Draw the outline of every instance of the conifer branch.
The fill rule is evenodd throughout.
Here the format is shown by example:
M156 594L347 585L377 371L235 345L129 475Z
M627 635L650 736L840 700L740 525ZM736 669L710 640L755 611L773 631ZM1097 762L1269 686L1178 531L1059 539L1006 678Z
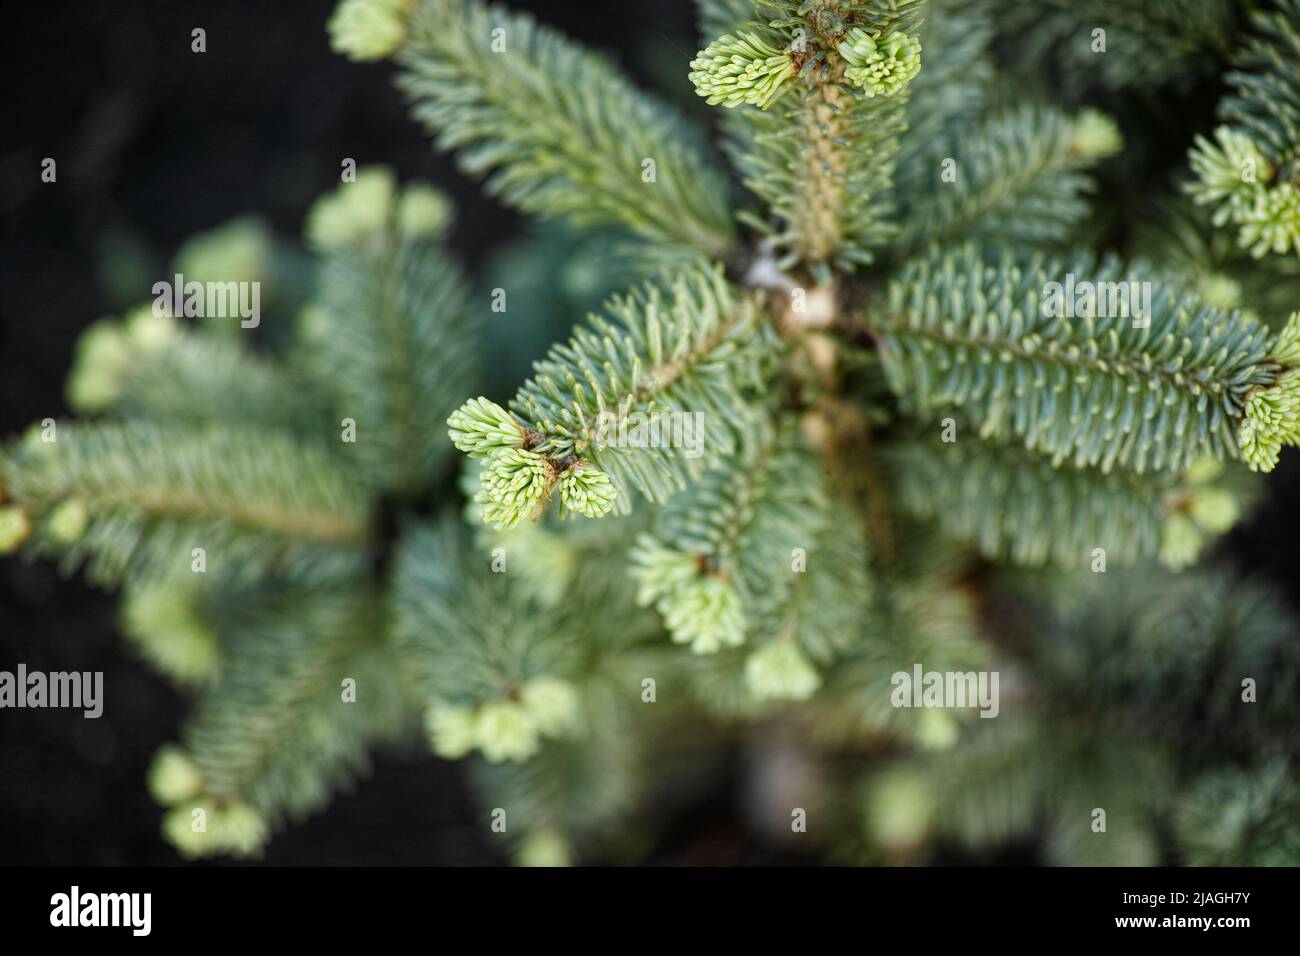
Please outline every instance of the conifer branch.
M248 612L231 615L225 640L229 650L219 678L209 684L183 734L185 757L192 762L197 778L194 792L174 801L165 828L194 857L222 851L244 856L258 851L273 828L321 809L339 789L369 770L368 750L376 743L395 740L406 724L399 667L376 633L376 605L364 592L311 594L289 590L255 597ZM193 808L202 808L208 816L209 833L196 834L189 828ZM242 825L232 825L232 809Z
M173 574L192 565L192 548L204 548L211 570L224 576L249 579L271 568L307 574L355 569L365 556L369 533L367 509L340 467L322 449L275 432L210 425L202 429L139 421L96 425L61 424L52 443L33 433L6 452L3 463L4 484L9 497L32 517L38 550L63 555L71 565L90 557L89 576L104 582Z
M463 169L471 175L488 174L486 188L509 204L533 213L566 217L582 225L622 223L648 239L681 244L721 259L733 240L725 181L694 135L667 107L635 89L603 59L586 51L527 16L467 0L425 0L412 18L410 36L397 58L404 71L397 82L411 100L413 113L436 136L439 148L454 150Z
M950 254L936 254L905 269L870 318L893 388L924 413L953 404L967 410L983 437L1013 436L1054 461L1109 470L1117 464L1135 471L1184 469L1203 456L1227 457L1238 454L1237 429L1247 417L1247 399L1280 383L1283 371L1269 359L1270 335L1258 322L1239 313L1224 313L1206 306L1144 267L1123 271L1115 261L1029 259L1022 264L1006 256L989 262L970 246ZM1105 311L1078 286L1074 303L1065 303L1067 278L1093 283L1093 290L1144 289L1150 290L1148 325L1114 302Z
M1004 245L1015 244L1038 248L1067 239L1087 213L1086 195L1093 191L1093 182L1083 171L1120 147L1119 134L1111 121L1092 110L1072 119L1050 108L1028 105L1002 110L951 134L942 160L931 155L923 184L913 179L914 192L905 194L900 216L905 225L897 242L904 251L915 250L932 241L947 242L988 237Z
M905 125L906 81L916 74L920 48L911 49L909 65L895 84L877 91L856 87L848 73L856 67L839 51L853 49L848 39L855 28L863 43L874 43L866 31L834 13L830 4L804 17L791 15L773 35L799 70L799 78L765 110L742 106L727 116L731 155L746 185L768 205L770 218L748 217L750 222L770 235L781 255L780 268L801 264L812 269L820 282L828 280L831 266L847 269L872 261L874 251L893 234L890 188L894 160ZM884 26L874 26L871 33L898 42L915 43L901 26L886 36ZM803 49L792 46L792 24L804 32Z
M468 387L475 373L475 327L465 319L467 295L465 280L441 248L436 231L413 229L401 220L401 209L418 188L408 186L400 202L389 189L365 210L376 222L375 228L350 237L344 234L336 245L326 248L317 297L303 314L295 359L315 381L325 383L336 414L331 424L342 431L347 421L354 427L341 449L359 463L363 477L381 488L410 495L432 484L449 464L439 425ZM362 183L360 178L317 204L315 222L320 223L329 202L336 202Z
M475 455L496 455L476 437L500 427L523 452L517 466L537 469L537 480L523 487L526 500L512 503L511 512L521 515L530 501L540 505L554 481L584 463L592 464L618 482L618 506L625 511L629 502L623 489L630 485L653 501L661 501L706 466L732 453L751 422L773 339L752 301L737 297L715 271L687 271L668 283L650 284L629 296L613 298L605 308L611 317L592 316L567 344L554 347L512 402L513 415L498 408L470 415L470 402L450 420L458 447ZM504 484L485 489L493 502L503 503ZM502 476L513 487L515 478Z
M1117 469L1105 472L1093 467L1056 469L1049 460L1016 446L968 438L947 443L931 438L894 447L890 456L894 480L904 506L922 518L934 519L951 534L976 546L985 557L1028 565L1052 562L1068 567L1096 565L1099 549L1105 560L1126 564L1159 554L1166 563L1178 567L1194 562L1208 539L1228 530L1241 511L1232 493L1212 483L1213 470L1194 469L1191 479L1165 473L1147 476Z

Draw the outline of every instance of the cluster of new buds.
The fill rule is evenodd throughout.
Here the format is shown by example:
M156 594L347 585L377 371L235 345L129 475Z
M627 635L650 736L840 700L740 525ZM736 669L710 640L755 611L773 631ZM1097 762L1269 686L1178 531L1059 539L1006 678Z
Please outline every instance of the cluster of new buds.
M430 707L426 715L426 729L435 753L449 759L461 759L477 747L490 762L526 760L538 751L542 738L560 736L574 727L579 713L578 694L569 682L555 678L541 677L525 682L516 696L491 701L472 707L438 704Z
M848 81L861 89L867 97L894 95L905 87L919 72L921 63L921 47L919 41L910 35L899 31L876 35L856 26L848 32L837 48L840 55L848 65L844 75Z
M204 776L186 752L171 744L158 750L149 770L148 779L151 794L157 802L170 808L163 821L163 833L184 857L193 858L222 854L247 857L256 854L267 840L268 827L266 819L247 803L237 800L218 800L203 794Z
M1244 415L1236 439L1244 459L1253 470L1270 471L1277 464L1281 446L1300 446L1300 311L1292 314L1274 344L1269 357L1279 368L1279 376L1271 386L1250 392L1244 406Z
M729 108L748 103L766 109L796 72L794 62L786 52L779 51L754 33L741 33L736 35L726 35L713 42L692 61L689 77L699 95L706 97L710 105L722 105Z
M589 517L601 517L613 509L618 492L608 474L586 461L572 458L558 461L528 448L530 435L509 412L481 396L468 401L448 418L450 437L459 450L483 461L477 503L481 505L484 522L499 530L511 529L526 518L536 520L557 489L564 509Z
M376 61L391 55L405 42L411 13L417 0L342 0L328 22L327 28L333 50L355 61Z
M1238 243L1258 259L1269 253L1284 255L1293 250L1300 253L1300 185L1281 177L1250 136L1226 126L1216 130L1214 143L1199 135L1189 161L1198 179L1187 186L1197 203L1216 205L1212 220L1217 227L1230 223L1238 227Z
M696 654L713 654L726 647L740 645L745 641L745 615L741 599L732 585L723 575L706 571L700 558L664 546L651 536L643 534L631 555L638 583L638 602L642 607L654 604L674 642L688 644Z
M759 24L752 24L753 29L722 36L700 52L692 62L689 77L699 95L706 97L709 104L732 108L746 103L766 110L799 73L799 64L812 61L814 51L801 49L793 40L779 49ZM901 31L884 33L852 26L835 48L846 64L844 78L869 97L893 95L905 87L919 72L921 48L916 37Z
M707 558L682 552L664 545L650 533L640 535L630 556L638 586L638 603L642 606L654 605L674 642L688 645L695 654L713 654L744 643L749 623L741 595L725 574L709 569ZM747 657L744 669L746 685L757 700L802 700L812 696L822 681L793 634L787 632L764 644Z
M1174 505L1162 529L1159 555L1162 563L1175 571L1194 564L1201 554L1209 537L1222 534L1235 525L1240 516L1240 507L1236 497L1228 490L1214 483L1223 473L1222 461L1207 457L1189 468L1174 496Z
M443 193L424 183L410 183L399 191L395 174L387 167L374 166L357 169L354 180L341 183L335 190L317 200L308 213L305 230L308 241L318 250L325 251L349 248L388 234L394 227L400 236L440 238L449 226L453 217L452 203Z

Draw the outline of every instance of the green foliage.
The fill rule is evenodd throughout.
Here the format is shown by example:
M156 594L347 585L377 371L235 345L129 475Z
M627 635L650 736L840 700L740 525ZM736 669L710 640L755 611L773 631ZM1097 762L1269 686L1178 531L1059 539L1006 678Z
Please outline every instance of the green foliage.
M984 556L1033 566L1051 561L1064 566L1084 567L1096 561L1095 549L1102 548L1107 559L1127 563L1156 554L1181 498L1176 480L1162 475L1154 479L1121 470L1105 472L1092 466L1058 473L1049 460L1018 446L976 441L971 437L949 443L927 440L897 447L895 469L902 503L922 518L933 518L956 537L975 545ZM1194 527L1193 559L1200 550L1199 528Z
M1235 224L1238 244L1256 258L1271 254L1300 256L1300 1L1281 0L1277 10L1258 10L1252 18L1253 34L1234 58L1235 69L1225 76L1232 89L1219 105L1219 115L1224 124L1215 130L1215 143L1199 135L1189 158L1197 180L1187 186L1198 203L1216 205L1214 225Z
M368 753L373 744L398 737L405 713L399 682L401 670L373 623L379 610L374 599L363 592L340 591L337 595L317 592L308 595L290 592L254 597L247 614L236 615L224 639L230 648L220 675L206 687L183 737L185 748L203 780L200 800L221 806L235 799L248 804L259 816L275 824L280 818L299 819L325 805L337 789L368 769Z
M465 320L467 294L458 270L446 259L437 242L423 237L405 238L389 234L371 246L334 252L323 261L319 297L304 315L300 348L301 360L315 381L326 382L340 431L351 419L359 440L344 446L361 460L365 473L384 488L410 493L429 481L446 459L440 425L473 380L475 356L473 326Z
M1165 84L1174 84L1211 70L1231 45L1234 25L1233 0L1152 0L1137 4L1121 0L1044 0L1034 4L1008 0L996 0L991 5L1002 35L1015 40L1026 74L1040 81L1045 76L1063 85L1069 94L1076 97L1091 89L1146 91Z
M1292 772L1281 762L1256 770L1224 770L1204 779L1179 805L1176 820L1180 839L1186 849L1186 864L1193 866L1292 866L1300 855L1300 807L1297 803L1297 783Z
M894 389L926 414L957 405L978 425L981 437L1013 437L1057 462L1071 461L1075 467L1100 466L1104 472L1117 465L1139 471L1186 468L1203 455L1222 457L1236 454L1236 432L1254 388L1274 386L1280 373L1268 360L1269 334L1257 322L1199 304L1196 298L1144 267L1126 270L1113 260L1031 258L1022 262L1006 255L989 260L971 246L911 263L891 286L882 308L869 319ZM1149 285L1149 316L1137 317L1135 300L1126 309L1098 307L1097 295L1133 282ZM1070 296L1071 277L1089 276L1092 300Z
M837 53L831 54L832 38L826 37L826 48L808 58L798 79L765 110L747 106L735 109L727 118L728 150L746 187L768 207L767 215L748 215L745 220L770 238L782 269L803 263L825 280L832 265L845 269L873 260L874 252L894 235L891 186L895 159L905 125L906 92L895 90L893 95L867 97L853 94L846 84L847 62Z
M943 147L932 147L933 155L916 159L927 165L928 178L915 184L899 214L907 224L897 241L905 249L914 249L934 240L948 242L965 239L992 239L1000 243L1042 248L1069 239L1088 212L1086 197L1095 187L1083 171L1099 159L1098 148L1083 138L1090 113L1073 120L1050 108L1027 105L1008 108L948 132Z
M237 336L187 328L171 317L159 317L142 307L121 322L102 320L83 333L69 381L68 400L73 409L84 414L112 411L123 416L177 424L200 424L214 420L251 425L269 426L323 438L333 431L332 424L320 409L324 398L307 379L249 349Z
M661 501L707 464L735 450L739 435L754 418L772 344L771 331L759 324L754 304L735 294L715 272L691 271L607 302L608 317L592 315L567 344L553 347L511 404L523 425L537 434L533 447L550 458L587 457L625 487L629 485L653 501ZM699 428L696 434L681 439L695 441L701 457L691 459L667 442L652 440L650 429L658 424L671 429Z
M631 557L643 604L655 603L675 641L690 644L696 653L712 653L744 642L748 631L781 629L789 621L791 638L799 633L799 617L788 605L799 574L791 571L801 552L806 555L824 526L827 505L818 468L793 427L786 423L671 499L657 518L653 531L640 537Z
M638 815L657 792L691 795L733 751L764 773L790 753L823 784L832 860L923 863L949 847L982 858L1015 842L1060 865L1296 862L1295 696L1300 676L1291 612L1264 586L1201 559L1248 509L1285 446L1300 444L1300 271L1289 252L1298 119L1296 0L1257 13L1243 42L1225 3L962 4L956 0L701 0L702 50L680 73L719 114L747 209L733 213L730 182L688 125L598 57L525 16L471 0L343 0L326 27L335 50L358 61L393 57L414 118L507 205L551 219L467 278L444 249L453 209L441 192L367 167L311 207L300 259L252 218L187 244L177 259L189 278L276 284L256 347L226 325L135 309L86 329L66 391L84 422L46 421L0 448L0 550L50 555L123 592L122 631L149 664L196 698L195 714L148 772L166 835L185 857L256 855L277 827L316 811L365 773L373 748L421 746L440 759L465 760L484 806L502 811L512 860L530 865L647 858L655 838ZM1165 93L1236 48L1217 132L1193 150L1191 194L1098 218L1125 201L1105 160L1126 148L1116 121L1082 101L1087 91ZM1003 679L991 709L899 705L897 679L920 670ZM1083 81L1030 85L994 50L1015 40L1031 63L1052 49L1066 68L1086 61L1092 25L1114 44ZM510 311L471 322L472 288L509 290ZM1149 131L1126 121L1125 134L1143 147Z
M40 552L58 555L69 569L88 559L87 574L99 582L114 583L123 579L167 576L192 567L195 547L205 549L206 563L224 575L252 580L270 571L309 578L353 572L364 563L369 516L364 502L357 499L345 470L320 447L273 431L215 425L200 427L130 421L119 423L64 425L57 429L55 441L45 442L37 430L6 451L3 466L7 490L33 516L33 539ZM74 502L86 512L80 528L58 524L60 508Z
M461 0L427 0L414 15L409 38L397 57L404 71L398 83L412 101L414 115L436 135L439 148L455 150L462 168L470 175L490 174L485 187L506 202L531 213L566 217L585 226L620 222L647 238L720 254L732 240L725 182L697 141L660 103L637 91L607 63L524 15ZM647 161L654 163L653 178L647 179Z
M581 657L581 646L564 629L563 622L510 587L507 574L491 573L490 556L468 550L453 527L446 525L414 528L407 536L395 570L393 597L394 630L399 648L412 667L411 677L422 700L472 707L497 699L537 676L567 677L575 670ZM519 627L520 622L532 619L532 627Z

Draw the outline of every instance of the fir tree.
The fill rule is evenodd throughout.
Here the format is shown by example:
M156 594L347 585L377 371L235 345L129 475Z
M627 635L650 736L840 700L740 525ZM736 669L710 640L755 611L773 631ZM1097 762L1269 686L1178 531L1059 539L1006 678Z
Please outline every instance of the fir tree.
M523 864L598 859L665 782L743 740L759 753L793 737L816 771L807 846L842 862L923 860L939 841L979 849L1028 838L1054 863L1300 863L1300 779L1294 732L1300 663L1288 610L1266 589L1200 557L1259 497L1261 480L1300 435L1300 1L1283 0L1246 16L1231 3L964 4L953 0L700 0L701 51L680 69L721 124L721 146L601 58L526 15L473 0L342 0L327 27L333 48L356 61L392 59L412 116L495 198L552 224L510 252L504 281L535 289L486 335L472 280L446 244L452 204L434 188L370 167L316 202L304 232L316 264L292 334L260 350L218 326L147 307L86 330L67 387L78 421L37 423L0 455L0 543L122 589L122 629L147 661L195 696L194 716L149 772L167 836L184 856L256 854L282 825L315 812L365 770L372 749L423 738L433 755L470 762L485 807L506 809L505 840ZM1154 89L1216 60L1228 64L1218 126L1191 143L1184 174L1131 251L1095 239L1099 171L1127 148L1116 121L1088 105L1090 90ZM1033 54L1068 42L1094 14L1151 56L1115 57L1055 99L1019 89L995 49L1009 36ZM270 276L287 253L254 224L237 223L182 250L184 273L232 282ZM890 685L913 670L1004 674L996 720L965 710L896 707ZM544 350L512 395L502 389L502 359L537 334L525 310L579 306L604 301Z

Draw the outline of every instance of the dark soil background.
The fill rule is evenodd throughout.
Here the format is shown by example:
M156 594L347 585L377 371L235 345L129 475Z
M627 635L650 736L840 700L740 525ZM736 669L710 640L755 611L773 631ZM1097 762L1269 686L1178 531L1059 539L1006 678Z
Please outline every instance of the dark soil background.
M162 268L183 239L245 212L259 212L285 237L295 236L312 198L337 184L341 157L393 165L402 177L426 177L454 194L461 212L453 243L471 268L520 230L520 220L484 197L428 144L391 87L388 66L352 64L329 51L324 26L333 2L184 2L119 0L114 3L7 2L2 37L4 137L0 155L0 436L10 436L35 420L68 414L61 389L79 331L117 306L105 281L106 263L123 250L137 250ZM7 710L0 714L0 864L174 864L180 860L158 833L159 812L145 792L144 771L157 746L176 737L187 702L134 657L115 631L115 600L45 565L0 560L0 669L103 670L108 707L100 720L84 720L75 712ZM269 864L489 864L503 862L470 799L459 767L423 754L378 754L373 776L322 814L279 835L265 855ZM645 85L673 84L667 94L694 106L683 66L697 46L690 0L638 4L520 0L511 3L612 54ZM745 827L738 772L722 774L713 794L682 818L650 861L731 864L793 861L762 846ZM1271 498L1226 544L1239 566L1273 580L1284 593L1297 594L1294 539L1300 507L1300 455L1291 453L1268 485ZM58 160L58 183L40 182L40 163L47 156ZM207 31L207 53L192 54L190 30ZM152 274L134 298L146 300Z

